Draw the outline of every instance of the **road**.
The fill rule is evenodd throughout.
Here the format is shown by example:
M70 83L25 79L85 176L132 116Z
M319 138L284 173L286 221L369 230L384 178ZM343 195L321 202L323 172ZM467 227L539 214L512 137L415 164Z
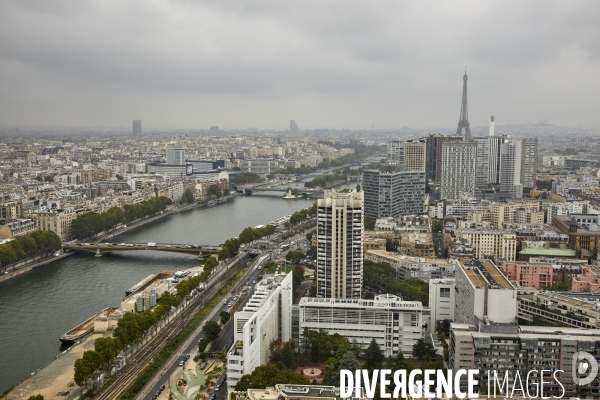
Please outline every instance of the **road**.
M154 394L159 392L159 388L163 385L168 388L170 379L178 368L185 368L185 363L184 354L190 354L192 359L197 350L197 343L204 337L200 325L186 342L178 349L178 356L170 359L161 370L161 374L157 380L155 376L151 387L145 387L135 399L146 399L151 400ZM211 348L212 351L226 352L233 343L234 316L232 315L230 319L217 339L212 343ZM249 293L243 303L238 309L242 309L253 293L255 286L253 282L263 270L258 270L258 263L237 283L234 289L236 295L239 295L241 289L246 285L250 286ZM220 318L219 314L223 311L229 311L231 308L222 302L210 312L208 319L217 322ZM299 234L285 241L285 243L295 242L291 248L304 247L307 241L305 235ZM218 400L226 396L227 390L220 390L215 393ZM158 398L161 399L168 399L168 389L165 389ZM263 255L264 260L260 261L261 266L268 262L271 258ZM272 259L277 257L279 251L275 249ZM226 300L230 300L234 296L231 292ZM179 361L184 361L184 367L179 367ZM283 255L288 252L282 252Z
M180 368L185 368L185 362L183 367L179 367L179 362L184 360L184 354L190 354L192 359L197 352L197 347L198 343L204 336L201 330L201 325L195 331L178 350L178 356L170 359L161 370L161 374L159 378L154 381L151 387L145 387L135 399L152 399L154 394L159 391L160 386L169 387L169 381L172 375ZM253 291L254 286L252 283L262 271L254 267L252 270L247 272L245 276L237 283L233 290L238 293L244 285L250 284ZM225 328L231 333L222 332L213 344L212 349L216 351L216 346L217 342L224 344L228 341L231 341L233 337L233 323L229 322ZM221 302L220 305L214 308L209 315L209 319L217 322L220 318L219 314L223 311L228 311L229 307ZM168 388L161 393L160 399L168 399ZM233 315L230 320L233 321Z
M437 258L444 258L445 254L443 253L445 252L443 240L443 233L441 232L439 233L433 233L433 241L435 245L436 249L436 254Z

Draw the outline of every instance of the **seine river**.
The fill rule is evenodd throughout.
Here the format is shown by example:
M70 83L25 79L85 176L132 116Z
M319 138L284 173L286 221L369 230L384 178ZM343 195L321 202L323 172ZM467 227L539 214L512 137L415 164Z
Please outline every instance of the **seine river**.
M177 270L196 266L196 258L185 255L147 251L138 251L110 254L96 258L90 253L79 253L39 268L19 277L0 283L0 393L50 361L64 350L58 339L65 332L107 306L119 306L127 289L149 275L165 269ZM217 245L229 238L237 236L244 228L268 223L280 217L310 206L316 200L282 200L282 193L272 192L245 197L237 197L225 204L207 209L196 209L171 215L110 239L111 242L166 242L190 244L208 244ZM356 183L339 186L354 188Z

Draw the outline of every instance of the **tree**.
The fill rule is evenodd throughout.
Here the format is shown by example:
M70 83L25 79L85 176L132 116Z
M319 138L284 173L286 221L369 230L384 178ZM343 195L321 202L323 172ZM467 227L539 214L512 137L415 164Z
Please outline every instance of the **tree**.
M348 350L348 351L341 352L334 358L330 358L326 363L323 370L323 382L332 385L339 385L340 379L340 370L345 369L352 371L360 370L362 367L360 363L353 352Z
M356 186L356 191L359 192L361 191L361 186L362 185L358 184Z
M203 266L205 271L210 271L219 265L219 261L213 256L209 256L205 261L204 266Z
M364 353L365 365L366 369L372 372L376 369L381 369L383 366L383 362L385 358L383 353L377 341L373 338Z
M45 182L53 183L54 181L54 177L52 176L45 176L44 179Z
M286 255L286 260L291 262L294 263L299 263L305 255L305 253L300 250L290 250Z
M258 388L273 387L277 384L284 382L287 384L292 384L305 385L310 384L310 381L290 369L281 370L272 364L257 366L252 373L241 377L235 387L235 391L246 391L247 389Z
M44 396L40 394L36 395L34 395L30 396L28 400L44 400Z
M432 232L434 233L438 233L443 231L443 225L444 227L443 221L439 220L432 220Z
M223 246L219 252L218 255L218 260L221 261L228 259L231 256L227 247L225 246Z
M211 338L210 340L217 338L221 331L221 329L217 322L211 320L206 322L202 329L203 333L208 337Z
M431 343L427 342L423 339L419 339L414 345L412 351L413 357L419 361L423 361L436 360L437 358L435 349Z
M184 192L180 201L181 204L190 204L194 202L194 196L192 191L190 188L186 188Z
M226 312L227 311L223 311L218 315L220 315L220 319L222 324L225 324L230 318L230 313Z
M124 179L125 178L121 175L119 174L115 174L117 175L115 176L118 181L123 181Z
M374 230L375 226L375 221L373 221L373 219L367 216L365 216L364 219L364 229L367 230Z

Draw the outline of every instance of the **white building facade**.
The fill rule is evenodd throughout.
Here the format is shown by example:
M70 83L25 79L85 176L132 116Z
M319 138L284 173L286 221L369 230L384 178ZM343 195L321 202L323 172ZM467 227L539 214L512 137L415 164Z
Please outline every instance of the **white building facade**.
M324 329L330 334L339 334L348 338L351 343L355 341L363 348L367 348L373 338L377 341L386 357L393 356L401 352L407 357L412 357L412 348L417 341L422 338L423 312L422 303L417 301L405 301L394 295L387 294L378 296L372 300L350 299L338 299L302 298L299 304L299 325L301 342L305 329L312 330Z
M256 367L267 364L271 358L270 343L274 340L280 340L284 342L291 340L292 288L292 273L287 274L271 275L264 276L262 280L256 284L255 291L245 307L234 314L234 343L227 355L227 389L231 391L243 375L250 374Z

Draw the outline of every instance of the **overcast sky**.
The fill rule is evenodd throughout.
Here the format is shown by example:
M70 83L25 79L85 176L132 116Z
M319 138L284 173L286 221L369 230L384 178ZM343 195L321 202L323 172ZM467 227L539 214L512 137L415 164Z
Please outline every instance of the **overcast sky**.
M458 123L465 65L469 78L469 118L472 126L486 125L494 113L497 125L545 121L562 126L600 127L600 1L362 1L214 0L0 0L0 124L39 126L130 127L132 118L140 118L144 129L179 128L205 129L214 124L226 129L247 127L286 129L293 118L301 128L361 128L432 127L453 127Z

